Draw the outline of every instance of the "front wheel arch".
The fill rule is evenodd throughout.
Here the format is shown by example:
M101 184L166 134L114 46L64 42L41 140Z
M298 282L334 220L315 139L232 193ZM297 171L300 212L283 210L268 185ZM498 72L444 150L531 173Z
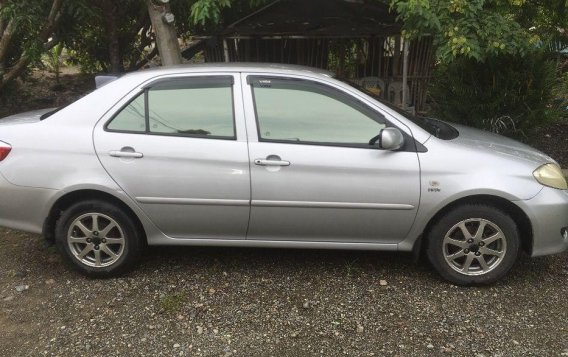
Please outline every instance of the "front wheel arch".
M81 190L73 191L65 194L57 199L52 206L44 222L42 232L43 237L50 243L55 243L55 234L56 224L62 213L71 206L79 202L90 200L97 200L110 203L116 206L125 212L135 223L139 235L143 238L144 242L147 242L146 233L141 222L136 214L128 205L118 198L110 194L103 191L88 189L83 189Z
M429 220L419 240L426 239L433 226L444 216L453 209L463 205L483 205L496 208L511 216L517 225L520 236L522 249L526 254L531 255L533 244L533 228L530 220L522 209L507 199L498 196L486 195L472 195L455 200L445 206L441 209ZM420 256L424 256L425 252L425 247L427 242L417 242L415 244L419 248Z

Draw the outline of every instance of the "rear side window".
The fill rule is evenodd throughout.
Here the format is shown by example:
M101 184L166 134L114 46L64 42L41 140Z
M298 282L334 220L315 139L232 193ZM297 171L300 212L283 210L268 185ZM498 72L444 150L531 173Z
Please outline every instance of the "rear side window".
M149 134L205 137L235 139L234 112L233 108L232 77L191 77L193 78L176 79L160 82L148 88L119 112L107 125L107 131L145 132Z

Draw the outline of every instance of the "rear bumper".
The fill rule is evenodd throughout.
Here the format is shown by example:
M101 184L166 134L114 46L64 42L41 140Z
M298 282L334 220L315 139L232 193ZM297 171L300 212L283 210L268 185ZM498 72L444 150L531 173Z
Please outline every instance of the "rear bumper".
M559 253L568 250L568 237L562 236L562 230L568 226L568 191L564 191L551 188L545 187L533 199L513 202L517 205L527 214L531 222L533 230L533 243L531 252L531 256L540 256Z
M48 205L52 198L57 194L58 190L17 186L10 183L0 174L0 226L35 233L41 233L43 224L48 210Z

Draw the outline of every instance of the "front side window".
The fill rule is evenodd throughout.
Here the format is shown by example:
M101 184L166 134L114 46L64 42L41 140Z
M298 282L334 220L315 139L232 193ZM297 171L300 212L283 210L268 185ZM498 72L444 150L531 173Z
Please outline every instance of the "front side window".
M301 143L350 145L368 147L371 139L377 135L386 126L384 118L379 114L354 99L339 91L321 84L303 80L272 78L251 77L250 82L253 87L259 134L259 139L263 141L285 141Z
M117 114L107 126L108 130L121 131L144 132L153 134L224 138L235 138L232 85L232 77L194 77L181 79L173 79L156 84L147 89Z

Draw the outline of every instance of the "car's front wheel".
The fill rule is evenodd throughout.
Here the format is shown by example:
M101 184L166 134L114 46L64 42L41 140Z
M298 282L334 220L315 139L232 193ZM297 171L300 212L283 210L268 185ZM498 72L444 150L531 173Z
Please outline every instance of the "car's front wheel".
M72 266L88 276L99 277L115 276L124 272L135 263L143 247L142 240L131 217L114 205L105 201L92 200L77 203L65 210L56 225L56 244L66 259Z
M498 209L491 206L479 205L463 205L452 210L438 220L432 227L427 236L427 255L434 268L446 279L456 284L465 285L490 284L502 278L512 267L517 259L520 243L518 230L514 221L510 216Z

